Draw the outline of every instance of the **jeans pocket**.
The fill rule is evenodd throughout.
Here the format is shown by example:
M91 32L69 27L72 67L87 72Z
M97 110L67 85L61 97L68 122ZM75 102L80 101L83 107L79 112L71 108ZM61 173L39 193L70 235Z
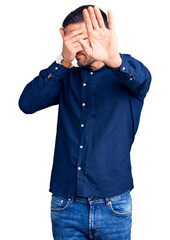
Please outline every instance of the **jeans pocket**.
M51 200L51 211L59 211L67 209L70 204L70 200L66 198L62 197L56 197L52 195Z
M129 193L121 197L120 199L116 200L110 200L109 205L110 209L115 215L120 216L124 216L131 215L132 213L132 198L130 192Z

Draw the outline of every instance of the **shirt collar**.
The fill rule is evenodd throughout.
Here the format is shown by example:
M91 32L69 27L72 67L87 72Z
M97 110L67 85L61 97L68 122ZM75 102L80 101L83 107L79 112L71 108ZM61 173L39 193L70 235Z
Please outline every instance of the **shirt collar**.
M79 67L80 69L85 70L92 72L98 72L103 70L108 67L105 65L100 68L96 70L94 70L88 66L83 66Z

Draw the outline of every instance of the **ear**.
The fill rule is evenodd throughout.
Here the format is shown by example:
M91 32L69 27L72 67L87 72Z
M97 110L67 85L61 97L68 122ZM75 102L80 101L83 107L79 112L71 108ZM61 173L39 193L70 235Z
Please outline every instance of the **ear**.
M63 39L65 35L65 32L63 28L59 28L60 33L62 37Z

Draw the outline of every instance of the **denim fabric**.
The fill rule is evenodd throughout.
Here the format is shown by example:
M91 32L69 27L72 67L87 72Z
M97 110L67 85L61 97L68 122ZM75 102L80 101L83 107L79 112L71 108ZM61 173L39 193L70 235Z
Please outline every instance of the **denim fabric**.
M104 240L131 240L132 213L132 200L130 190L129 190L121 194L113 197L94 198L96 197L74 197L66 198L52 194L51 203L51 215L52 229L54 240L81 240L85 239Z

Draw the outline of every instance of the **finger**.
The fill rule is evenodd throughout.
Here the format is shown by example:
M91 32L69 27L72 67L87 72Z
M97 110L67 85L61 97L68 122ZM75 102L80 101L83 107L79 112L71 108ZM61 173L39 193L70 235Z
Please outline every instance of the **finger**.
M78 44L74 45L74 48L78 48L81 47L81 44L76 43Z
M77 43L74 47L74 52L75 54L79 52L82 52L83 50L83 49L80 43Z
M69 33L65 35L65 38L68 40L73 37L75 36L79 36L79 35L84 33L85 31L86 30L79 28L81 29L78 29L74 30Z
M98 29L99 27L96 17L94 10L94 8L90 6L89 8L88 6L88 11L89 15L92 25L94 28L94 29Z
M100 28L105 28L106 27L104 21L103 17L100 10L96 5L94 8L94 10L96 15L97 21L98 19L98 24Z
M83 9L83 16L86 28L88 36L90 33L91 31L92 33L93 29L92 24L90 19L89 14L87 10L88 9Z
M80 40L77 41L74 43L73 44L74 47L81 46L80 42L78 41ZM89 47L90 46L88 38L82 39L84 41L87 43L88 43Z
M108 26L111 31L112 29L113 31L114 27L113 14L111 10L108 10Z
M71 39L72 43L76 42L77 41L79 40L77 39L87 39L88 38L87 34L80 34L82 35L78 35L74 37Z
M79 43L80 43L84 51L87 56L91 56L92 52L92 50L88 43L87 42L87 41L80 39L79 38Z
M73 46L80 45L79 39L78 41L77 41L73 43ZM88 44L88 39L80 39L80 41L83 40L81 41L86 41Z
M76 48L77 47L81 46L81 43L80 45L79 41L76 42L71 45Z
M75 53L83 51L83 49L80 43L79 45L75 46L74 49Z
M79 52L82 52L83 50L82 46L81 45L79 46L74 47L74 52L75 54Z

